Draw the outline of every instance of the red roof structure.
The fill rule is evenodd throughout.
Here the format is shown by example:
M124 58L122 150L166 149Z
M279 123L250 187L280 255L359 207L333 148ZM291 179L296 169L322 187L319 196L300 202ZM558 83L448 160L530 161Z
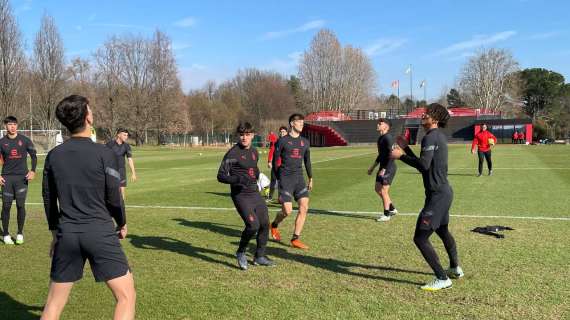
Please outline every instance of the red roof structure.
M353 119L349 116L341 112L337 111L320 111L318 112L312 113L306 116L304 120L311 121L340 121L351 120Z
M468 107L452 107L447 109L451 117L477 117L481 115L491 115L500 116L500 113L489 109L475 109ZM427 108L417 108L405 115L400 118L410 119L419 118L425 113L426 109Z

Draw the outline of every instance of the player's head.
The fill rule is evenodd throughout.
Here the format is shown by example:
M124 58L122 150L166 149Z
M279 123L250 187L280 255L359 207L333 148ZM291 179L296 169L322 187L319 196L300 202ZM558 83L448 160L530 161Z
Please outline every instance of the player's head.
M289 126L290 126L292 130L296 131L297 133L301 133L303 129L304 125L304 117L302 114L296 113L294 114L292 114L289 118Z
M283 126L282 125L279 129L279 136L281 137L286 136L288 132L287 127Z
M93 122L93 117L89 105L88 99L82 96L76 95L72 95L63 99L56 107L56 117L68 130L72 135L87 130L91 131L91 127Z
M391 127L391 121L385 118L380 118L377 123L377 131L382 135L386 134L390 129Z
M486 131L488 128L486 123L482 123L481 125L481 129L482 131Z
M124 143L128 140L129 134L128 130L124 128L118 128L116 132L116 135L117 139L121 140L122 143Z
M18 121L16 117L12 116L7 116L4 120L3 122L6 130L8 134L15 134L17 131L18 125Z
M248 122L242 122L240 123L239 123L236 129L236 134L238 135L239 139L239 144L246 148L249 148L255 135L255 131L252 125Z
M436 103L432 103L426 108L426 112L422 116L422 126L427 130L431 128L436 127L444 128L449 120L450 116L446 108L440 104Z

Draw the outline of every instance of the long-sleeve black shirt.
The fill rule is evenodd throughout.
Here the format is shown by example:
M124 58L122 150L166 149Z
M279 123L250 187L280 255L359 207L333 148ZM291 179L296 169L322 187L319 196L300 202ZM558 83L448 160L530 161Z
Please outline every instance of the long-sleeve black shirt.
M126 224L126 218L124 205L120 191L120 178L118 170L116 157L111 150L103 145L94 143L90 138L72 138L61 145L56 147L49 152L46 159L43 176L43 197L45 210L50 230L57 230L64 232L115 231L113 218L119 228Z
M409 147L405 149L406 154L402 155L400 159L407 164L416 168L422 175L424 187L427 191L438 191L443 185L450 185L447 178L448 170L448 149L446 135L436 128L428 131L421 141L421 151L419 159Z
M220 165L217 176L217 180L223 183L230 184L231 194L233 196L240 194L251 193L257 193L258 191L257 181L260 172L257 164L259 159L259 157L257 149L253 147L247 149L238 143L231 148L225 155Z
M19 134L14 138L10 138L6 135L0 139L0 156L3 162L2 175L24 175L28 174L27 157L28 153L30 155L32 168L31 171L36 171L37 159L36 151L31 140L25 136Z
M396 165L394 160L390 158L390 154L392 150L392 146L394 143L394 138L390 133L386 133L378 138L377 145L378 155L375 162L380 164L380 169L385 169L390 170L397 166Z
M308 140L301 136L294 138L289 135L279 138L275 148L275 152L273 158L273 167L278 168L277 171L279 177L284 176L302 175L302 165L304 164L308 178L312 178L312 169L310 155L310 144ZM281 165L277 167L277 159L281 159Z
M118 166L119 169L124 169L125 167L125 157L128 158L132 158L132 150L129 144L125 142L126 143L118 144L115 140L111 140L105 145L108 147L113 151L117 158Z

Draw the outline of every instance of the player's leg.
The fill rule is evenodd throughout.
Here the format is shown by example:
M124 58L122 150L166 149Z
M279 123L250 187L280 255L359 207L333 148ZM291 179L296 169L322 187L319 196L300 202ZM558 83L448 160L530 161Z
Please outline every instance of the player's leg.
M41 320L52 320L59 319L64 308L68 300L68 298L74 283L72 282L66 282L60 283L51 281L50 284L48 294L47 301L45 305L41 316Z
M303 178L299 178L298 182L295 189L294 196L298 203L299 209L295 222L295 226L294 231L291 242L292 246L296 248L302 249L306 249L310 248L307 245L300 241L300 237L307 217L309 206L309 192L306 184Z
M278 183L279 200L282 204L281 211L277 214L275 218L271 224L270 231L273 239L277 241L281 241L281 237L280 233L278 229L279 224L287 217L291 214L293 206L292 202L293 198L294 185L290 182L291 178L281 177Z
M268 239L269 231L269 218L267 205L266 205L261 197L258 197L257 204L255 208L255 214L259 223L259 228L257 234L257 245L256 252L254 260L254 265L273 266L275 265L273 261L269 259L265 256L265 252Z
M114 320L131 320L135 318L136 302L136 293L134 285L134 281L132 273L128 272L123 276L115 278L106 282L107 285L111 290L116 300L116 304L114 314Z
M492 175L493 171L492 161L491 154L491 150L490 150L485 153L485 156L487 164L489 175Z
M480 151L477 152L478 156L478 176L480 176L482 175L483 165L484 157L484 153Z
M3 240L5 244L15 244L9 234L9 229L10 213L12 205L14 199L15 191L12 178L8 176L4 176L5 183L2 189L2 210L1 215L3 234Z
M15 189L15 195L17 211L17 219L18 229L16 239L16 244L23 244L24 242L23 231L25 222L26 214L25 203L27 195L28 185L27 181L25 177L21 177L17 183Z
M245 271L247 268L247 260L245 255L246 253L247 247L252 238L256 235L260 227L260 223L255 213L255 200L253 197L241 196L237 196L233 198L236 209L238 212L244 223L244 228L242 232L238 248L236 252L236 256L238 260L238 266Z

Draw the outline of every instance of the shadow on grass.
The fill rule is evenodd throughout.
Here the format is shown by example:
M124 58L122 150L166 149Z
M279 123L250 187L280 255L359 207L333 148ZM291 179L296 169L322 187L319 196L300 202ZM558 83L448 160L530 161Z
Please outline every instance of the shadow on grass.
M321 214L340 217L356 218L361 219L371 220L375 220L374 216L369 214L347 213L335 211L331 211L322 209L309 209L309 214ZM380 212L378 212L379 216Z
M448 173L448 176L467 176L476 177L476 174L468 173Z
M358 268L370 270L377 270L389 272L409 273L414 274L431 275L433 274L420 271L402 269L398 268L380 266L368 265L339 260L292 253L282 248L267 247L267 255L272 255L281 259L294 261L332 272L369 279L414 285L423 285L423 283L416 282L408 280L368 274L349 270L352 268Z
M236 230L236 226L232 225L200 221L192 221L185 219L181 218L177 218L172 220L179 222L178 223L183 226L188 227L205 230L217 233L223 235L231 237L241 237L242 230Z
M206 194L210 194L222 197L230 197L230 193L228 192L205 192Z
M4 292L0 292L0 315L2 319L20 319L24 320L33 319L39 319L41 317L31 312L36 311L42 311L44 307L34 306L29 306L21 303L15 300L6 293Z
M206 262L219 264L233 268L237 268L236 266L227 262L213 258L210 255L218 256L226 258L235 258L234 255L210 249L194 246L189 243L176 239L168 237L145 236L129 235L127 237L133 246L140 249L157 250L169 251L171 252L189 256L195 258L200 259Z

